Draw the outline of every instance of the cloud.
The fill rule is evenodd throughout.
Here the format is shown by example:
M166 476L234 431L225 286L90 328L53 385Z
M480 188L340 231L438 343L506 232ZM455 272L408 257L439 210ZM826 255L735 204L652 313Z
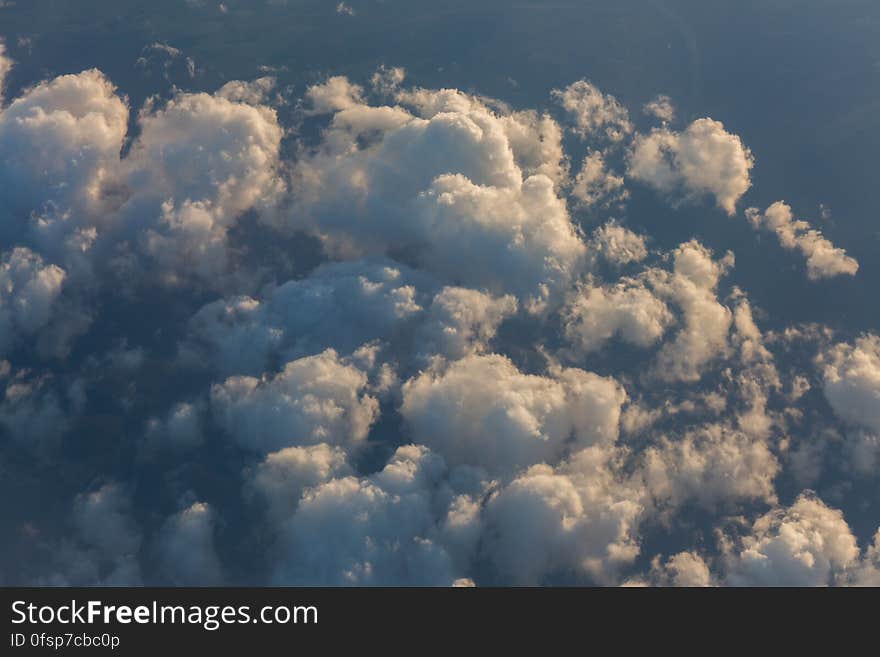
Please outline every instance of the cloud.
M131 515L131 502L127 493L118 483L108 483L95 491L79 495L75 500L72 513L72 520L81 538L88 544L98 549L102 554L111 555L115 558L122 558L136 554L140 547L142 538L141 533Z
M47 265L39 255L24 247L20 247L0 256L0 356L5 355L16 343L20 337L30 335L45 327L50 321L53 309L60 295L67 273L56 265Z
M200 445L203 439L202 421L200 417L200 410L197 405L186 402L179 402L170 410L165 418L152 417L148 420L144 438L144 448L149 452L165 450L178 451L184 451L192 449Z
M52 547L52 564L55 569L48 577L38 579L35 585L66 586L142 586L142 579L139 557L142 541L142 533L133 516L130 494L126 487L116 482L110 482L93 491L77 495L73 503L70 516L74 534Z
M562 89L556 89L551 93L555 98L575 121L575 129L583 138L599 135L613 142L619 142L633 130L628 111L613 96L604 94L588 80L579 80Z
M628 486L618 478L609 463L610 453L599 446L583 450L558 469L542 464L533 466L490 497L486 504L483 553L492 563L502 581L525 585L539 584L554 576L571 581L572 576L596 584L614 583L618 579L620 569L630 564L639 555L638 528L642 508L639 491Z
M612 286L595 286L588 284L582 287L570 300L564 311L566 338L580 350L587 352L598 350L611 338L618 336L626 342L641 347L648 347L659 341L674 319L666 304L658 298L640 282L633 279L621 279Z
M715 291L721 277L733 263L733 254L729 252L720 260L714 260L710 251L693 239L679 246L673 253L674 266L671 273L658 269L647 272L647 277L656 294L669 299L681 309L683 314L683 326L672 341L665 344L658 355L654 370L655 375L664 380L696 381L701 378L704 367L713 360L726 355L729 347L728 336L732 319L732 311L718 302Z
M125 101L118 96L115 88L100 71L91 70L75 75L65 75L48 82L39 83L14 100L0 112L0 178L3 182L0 192L5 220L4 234L25 228L31 212L39 212L56 206L60 212L72 208L85 212L95 209L102 201L100 185L118 169L119 156L127 130L129 112Z
M437 519L431 508L431 491L445 475L444 461L422 446L406 446L398 449L384 469L369 478L344 477L333 480L306 491L295 513L281 528L282 557L276 567L272 582L280 585L415 585L448 586L458 579L449 555L436 540Z
M648 254L645 237L634 232L621 225L617 221L612 219L595 230L589 243L589 251L598 253L606 262L614 265L621 266L644 260Z
M686 199L708 195L713 196L719 208L731 216L735 215L737 202L751 186L750 171L755 163L752 154L737 135L727 132L721 122L706 118L696 120L680 133L657 127L649 135L636 135L629 158L627 173L631 178L645 183L665 194L684 193Z
M755 501L775 502L776 494L773 482L779 470L778 462L766 443L743 432L721 424L709 424L677 436L662 439L659 444L648 448L643 455L643 475L648 489L661 506L668 505L675 508L692 501L708 510L733 507L742 502Z
M818 359L823 372L823 388L825 395L835 412L848 423L880 433L880 336L870 333L858 338L853 344L841 343L833 346Z
M276 375L265 375L259 379L248 376L231 377L221 384L215 384L211 390L211 405L218 422L241 446L260 452L266 453L290 446L326 443L351 446L362 442L379 415L378 400L366 393L368 378L366 373L347 359L339 357L335 351L328 350L323 353L289 362Z
M268 454L265 459L255 470L249 485L266 500L271 515L277 519L282 519L293 514L304 492L309 489L334 479L354 474L347 461L347 453L341 448L321 443L305 447L290 447Z
M859 267L859 263L851 257L847 256L844 250L836 247L819 232L803 220L794 220L791 207L781 201L772 204L762 213L756 208L748 208L745 212L747 218L755 229L763 228L776 234L782 246L789 250L798 249L807 258L808 277L813 280L833 277L839 275L855 275Z
M463 288L445 287L433 299L425 321L416 338L416 343L425 354L438 354L450 359L456 360L471 354L485 351L500 324L517 310L517 302L511 294L496 299L482 292Z
M652 116L666 123L673 121L675 117L675 108L669 96L663 95L659 95L643 106L643 112L648 115Z
M323 83L310 86L305 94L310 106L305 112L310 115L317 115L332 114L343 110L350 109L362 104L363 88L359 85L353 84L345 76L333 76Z
M0 41L0 107L2 107L7 76L14 66L13 60L6 55L6 48L4 42Z
M229 82L223 85L216 93L217 96L225 98L230 101L236 103L242 103L253 106L264 105L270 100L270 93L274 90L277 81L275 77L271 76L265 76L249 82L245 81L235 80Z
M558 130L550 119L492 109L481 101L454 90L433 91L420 89L397 92L398 101L416 109L415 115L400 107L371 107L347 96L351 104L335 112L319 147L304 153L294 169L294 190L299 204L287 221L288 228L303 228L317 234L333 254L348 258L365 254L394 255L439 277L443 282L482 289L496 295L515 293L528 309L542 310L552 290L565 286L582 263L585 248L568 214L565 201L557 195L554 180L559 168ZM550 147L543 135L552 135Z
M873 477L880 462L880 336L870 333L857 338L854 344L842 343L834 345L818 356L817 362L822 371L824 394L835 413L847 426L843 453L853 472L860 476Z
M305 279L289 281L270 291L263 300L242 296L214 301L201 308L190 321L191 339L184 349L194 360L208 360L220 373L257 375L263 372L273 354L284 354L288 359L318 353L330 347L344 354L351 353L364 344L380 339L398 342L404 339L408 327L423 319L437 285L432 278L388 259L377 258L326 264L317 268ZM443 321L439 308L432 316L436 324ZM475 292L474 299L484 298ZM444 331L445 325L434 330Z
M141 113L140 134L126 159L122 184L127 190L128 197L121 211L127 224L144 229L143 247L159 263L162 276L173 282L178 275L193 271L205 280L225 271L226 263L226 233L243 212L250 209L269 211L285 188L279 173L280 145L283 133L274 111L266 107L234 102L221 95L180 93L154 112Z
M581 168L576 177L571 192L572 196L583 206L590 207L601 204L605 207L622 202L628 197L629 193L624 187L624 178L609 171L606 167L605 160L601 152L595 151L584 158Z
M20 370L3 381L3 398L0 404L0 427L4 428L15 444L31 452L48 456L58 447L65 432L70 428L71 418L66 411L66 396L60 395L56 387L56 382L51 375L35 373L27 370Z
M568 452L596 443L612 443L617 437L620 411L627 394L615 380L578 369L560 369L543 376L522 373L505 357L498 355L472 355L438 369L429 370L406 382L403 387L403 401L400 411L409 428L410 435L445 458L449 466L466 465L480 466L492 473L508 476L530 465L542 462L555 463Z
M840 511L826 506L820 499L808 494L802 494L791 507L775 509L755 521L749 533L729 549L728 582L734 585L759 586L824 586L842 582L847 570L858 565L860 553L855 538Z
M706 562L700 555L692 551L684 551L671 556L665 563L661 564L658 559L652 563L652 575L657 585L664 586L687 587L708 587L714 585L714 579Z
M215 547L214 533L215 515L210 505L202 502L196 502L166 520L159 534L156 546L157 554L165 581L173 586L214 586L222 584L223 580L222 568Z

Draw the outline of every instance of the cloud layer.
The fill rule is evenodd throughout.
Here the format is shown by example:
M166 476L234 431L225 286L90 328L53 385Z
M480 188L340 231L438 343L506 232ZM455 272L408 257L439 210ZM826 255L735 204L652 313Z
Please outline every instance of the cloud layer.
M657 96L636 113L585 79L549 92L543 107L522 109L473 93L408 85L403 69L381 68L369 81L333 76L295 93L268 77L230 81L214 92L169 88L138 108L98 69L31 83L0 106L0 446L3 494L24 501L9 525L2 583L80 584L477 585L490 584L813 585L877 583L880 570L874 490L880 458L880 337L839 332L818 324L782 327L740 287L740 259L708 234L671 240L627 215L632 190L647 184L675 208L687 201L709 215L733 215L751 186L755 157L740 137L711 117L678 128L671 99ZM805 291L815 279L858 274L858 262L779 202L745 216L806 258ZM159 43L144 52L147 69L153 52L189 63L184 52ZM13 66L0 45L0 89ZM36 485L53 504L29 502Z

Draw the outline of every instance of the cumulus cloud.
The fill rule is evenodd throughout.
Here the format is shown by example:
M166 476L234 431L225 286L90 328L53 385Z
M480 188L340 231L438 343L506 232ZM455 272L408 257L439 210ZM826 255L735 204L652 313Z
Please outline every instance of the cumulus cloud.
M344 477L335 479L308 490L302 498L294 515L281 527L283 555L277 566L272 580L279 585L430 585L448 586L458 579L449 555L438 542L436 534L437 519L431 507L431 490L439 484L445 473L444 461L422 446L406 446L398 449L384 469L369 478Z
M505 357L498 355L472 355L443 367L427 371L404 383L401 413L413 437L445 458L450 466L465 465L480 466L492 473L509 476L518 470L539 462L555 463L570 451L596 443L612 443L617 437L621 407L627 394L615 380L578 369L560 369L543 376L522 373Z
M517 301L511 294L497 299L479 291L462 288L446 287L437 294L433 299L424 324L416 338L417 343L425 354L438 354L451 359L459 359L471 354L484 351L495 334L498 327L504 319L517 311Z
M287 226L315 232L333 253L347 257L366 253L395 255L440 277L444 282L483 289L493 294L515 293L528 308L542 309L551 291L568 284L583 259L585 247L569 217L564 199L557 196L554 178L559 170L558 130L550 119L506 112L455 90L434 91L417 89L397 92L397 100L414 109L415 115L400 107L372 107L347 96L352 105L336 109L319 147L304 153L293 174L298 210L288 218Z
M624 185L624 178L608 170L602 152L593 152L584 158L581 168L576 177L571 192L572 196L583 206L588 207L600 204L606 207L625 200L629 194Z
M14 64L13 60L6 55L6 47L4 42L0 41L0 106L2 106L4 97L4 92L6 83L6 79Z
M130 493L125 486L115 482L110 482L93 491L79 494L73 501L70 518L74 533L53 547L53 566L55 570L47 577L38 579L36 584L43 586L138 586L142 584L142 578L139 557L142 541L142 532L133 517Z
M303 493L308 489L336 478L340 478L353 474L352 470L347 461L347 453L341 448L323 443L304 447L289 447L269 454L255 470L250 483L251 487L263 497L268 505L270 514L275 518L282 519L293 514Z
M206 279L223 271L226 265L226 233L235 220L247 209L269 209L284 189L278 170L282 131L274 111L264 106L255 106L233 101L222 95L181 93L159 110L141 115L141 132L125 162L124 184L130 194L122 211L129 223L146 222L143 241L146 251L160 263L162 274L173 281L178 273L192 271Z
M825 586L844 582L848 570L858 566L860 553L855 538L840 511L829 507L813 495L802 494L791 507L775 509L757 519L747 534L729 548L728 580L732 585L762 586Z
M66 275L65 271L58 266L46 264L39 255L24 247L20 247L0 257L0 356L4 356L15 343L18 337L33 334L48 324L51 318L53 309L60 294Z
M168 413L165 418L153 417L148 420L144 440L144 447L147 452L166 450L177 451L184 451L192 449L200 445L203 439L202 422L198 406L192 403L184 402L178 402Z
M737 202L751 186L750 171L755 163L751 153L738 136L726 131L723 123L704 117L693 122L681 134L665 128L656 128L646 135L636 135L629 158L627 173L631 178L646 183L664 194L684 193L685 198L697 198L707 195L714 197L716 204L730 216L735 215Z
M358 261L332 263L320 266L304 279L289 281L275 288L262 300L241 296L218 300L205 305L190 321L191 339L184 350L199 359L209 360L215 369L226 374L261 374L273 354L283 354L290 358L315 354L331 347L344 354L351 353L362 345L378 339L400 341L414 321L423 319L437 285L432 278L388 259L378 258ZM479 310L473 311L472 322L485 323L499 313L488 299L475 292L471 298L488 306L481 315ZM436 331L443 332L455 318L445 315L438 309L432 315ZM457 294L452 292L439 298L441 306L445 298ZM459 326L450 330L467 331L467 327Z
M345 76L334 76L323 83L310 86L306 93L306 99L309 104L306 114L317 115L330 114L355 107L362 104L363 88L359 85L353 84Z
M62 437L71 424L71 416L67 411L69 398L57 389L57 383L51 375L37 373L27 370L20 370L14 373L8 372L8 362L4 361L6 365L3 380L3 398L0 404L0 425L19 447L24 447L31 452L49 454L59 445Z
M675 117L675 108L670 97L665 95L659 95L643 106L643 112L648 115L653 116L666 123L673 121Z
M756 208L747 208L746 217L755 229L761 228L774 232L784 248L790 250L798 249L806 258L809 278L813 280L833 277L839 275L855 275L859 267L858 262L825 238L819 230L813 228L806 221L794 219L791 207L780 200L772 204L762 213Z
M826 397L837 414L846 422L880 433L880 336L870 333L858 338L853 344L841 343L833 346L818 359L823 371L823 389Z
M679 436L664 438L655 446L649 447L644 454L643 476L648 489L661 506L668 505L675 508L691 501L708 510L733 506L741 502L758 500L772 503L777 499L773 481L779 470L778 462L765 441L753 437L744 432L717 423L703 426Z
M627 343L646 348L657 342L673 322L673 317L666 304L640 282L633 279L622 279L612 286L600 286L584 285L564 309L566 336L577 348L586 352L595 351L614 336L618 336Z
M87 212L101 202L101 185L118 168L119 156L127 130L129 111L124 99L120 98L111 82L98 70L91 70L75 75L66 75L38 84L10 103L0 114L0 177L4 182L0 192L5 219L3 235L25 226L32 213L56 207L62 212L72 207Z
M595 230L589 243L590 250L599 254L603 259L609 263L620 266L644 260L648 256L648 251L645 237L634 232L621 225L616 220L611 220Z
M334 350L328 350L315 356L305 357L288 363L276 375L265 375L259 379L248 376L231 377L221 384L215 384L211 390L211 404L219 423L240 445L265 454L289 446L318 444L324 442L340 445L355 445L363 441L379 413L378 400L367 393L368 375L355 364L344 358L340 358Z
M95 491L79 495L75 501L72 513L72 518L78 532L84 541L97 548L103 553L118 558L124 558L136 554L141 544L141 533L131 515L131 500L123 487L116 483L108 483Z
M575 122L575 129L583 138L599 135L613 142L618 142L632 132L633 128L627 109L614 97L603 93L595 86L587 80L579 80L563 89L556 89L551 93Z
M598 447L584 449L556 470L545 464L534 465L490 497L486 504L483 551L504 580L525 586L539 584L554 576L572 577L598 584L615 583L620 569L630 564L639 555L638 528L643 508L639 489L630 486L618 476L610 463L613 453Z
M880 465L880 336L870 333L858 338L853 344L839 343L820 354L817 360L822 370L824 394L836 414L848 425L844 454L853 472L862 476L873 476Z
M658 355L654 371L659 378L669 380L696 381L701 377L703 368L712 360L727 355L729 347L729 332L732 320L732 312L719 302L715 292L720 278L733 263L733 254L729 252L721 260L714 260L712 253L698 242L693 240L679 246L673 253L674 265L671 273L658 269L648 271L648 279L656 293L673 301L682 311L684 324L672 341L665 344Z
M706 562L698 553L691 551L683 551L672 556L662 564L657 558L652 564L652 577L657 585L683 587L706 587L714 585L714 579Z
M156 548L161 570L168 584L176 586L209 586L222 584L223 578L222 569L215 547L214 533L215 515L210 505L202 502L196 502L167 519L161 530L157 540Z

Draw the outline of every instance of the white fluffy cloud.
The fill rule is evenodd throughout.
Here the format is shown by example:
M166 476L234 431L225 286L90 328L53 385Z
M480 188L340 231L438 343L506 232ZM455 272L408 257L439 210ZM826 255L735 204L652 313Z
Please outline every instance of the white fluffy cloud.
M335 479L306 491L295 513L281 528L281 557L272 580L279 585L450 585L457 579L450 556L437 541L437 517L432 508L431 491L445 475L444 461L422 446L400 447L384 469L369 478L344 477Z
M471 354L484 351L495 334L498 327L505 318L516 312L517 302L511 294L497 299L479 291L462 288L446 287L437 294L433 299L424 324L416 338L416 343L424 354L438 354L451 359L459 359Z
M624 185L624 177L608 170L602 153L597 151L586 156L576 177L571 192L572 196L583 206L590 207L600 204L605 207L625 200L629 194Z
M543 376L523 374L507 358L497 355L467 356L438 370L429 370L404 383L401 411L414 439L442 455L451 466L466 464L483 467L490 472L508 476L532 464L543 462L555 463L568 452L596 443L611 443L617 438L620 411L627 394L616 381L578 369L560 369Z
M6 82L6 78L13 67L13 60L6 55L6 49L4 41L0 41L0 107L3 103L5 86Z
M730 216L735 214L737 202L751 186L750 171L754 164L752 154L737 135L727 132L721 122L706 118L696 120L680 133L664 128L655 129L647 135L638 135L634 141L628 164L628 176L650 185L661 192L669 194L682 192L688 197L713 196L718 206Z
M321 84L310 86L306 93L306 100L310 103L306 113L312 115L332 114L339 111L353 108L362 103L363 87L352 83L345 76L334 76Z
M553 90L553 95L574 120L576 131L583 137L601 135L613 142L620 141L633 130L628 111L613 96L602 93L599 89L587 80L579 80L565 88Z
M123 560L135 556L140 547L142 538L140 530L131 516L131 501L127 492L118 483L108 483L95 491L77 496L72 511L72 520L82 540L87 544L96 548L103 556Z
M293 514L304 491L325 482L353 474L344 449L323 443L302 447L288 447L268 455L253 473L250 484L267 502L270 514L274 519L282 519Z
M661 506L669 505L674 508L690 501L710 510L732 506L741 502L757 500L772 503L777 499L773 482L780 466L766 442L722 424L710 424L672 438L663 438L658 445L649 447L644 454L643 473L646 486Z
M198 359L210 361L216 370L227 374L260 374L266 366L270 355L280 353L289 358L315 354L332 347L345 355L374 340L402 340L413 323L424 318L436 284L431 278L390 260L380 258L321 265L305 279L289 281L271 291L262 301L248 297L235 297L212 302L203 307L190 321L191 341L184 349ZM497 315L488 299L474 291L473 299L488 305L481 316L477 309L472 321L488 321ZM440 309L431 314L436 324L444 321Z
M640 347L647 347L657 342L673 322L673 316L665 303L658 298L639 281L632 279L622 279L611 286L584 285L571 299L564 312L566 338L579 349L588 352L597 350L612 337L619 336L622 340Z
M355 445L365 439L371 425L379 417L378 401L366 392L368 378L365 372L331 349L323 353L289 362L279 373L261 377L235 376L211 388L211 404L218 421L241 445L257 451L266 453L290 446L324 443L339 445Z
M643 106L644 113L655 117L666 123L671 122L675 117L675 108L669 96L663 95L659 95Z
M609 462L610 453L599 446L583 450L556 469L544 464L532 466L508 485L492 495L486 503L483 554L489 558L503 580L522 585L536 585L553 576L577 577L593 583L607 584L616 582L619 569L631 563L639 554L638 525L643 508L639 489L630 487L617 476Z
M129 196L122 211L128 223L145 224L144 249L160 263L163 275L170 280L192 271L206 280L223 271L226 265L226 232L243 211L253 208L269 210L285 188L278 171L282 131L274 111L264 106L235 102L223 95L180 93L157 111L140 114L141 132L125 162L123 184Z
M834 346L826 353L821 356L819 362L823 367L824 394L836 413L845 421L853 425L866 428L880 434L880 336L873 334L865 334L856 340L854 344L841 343Z
M880 463L880 336L865 333L852 344L842 343L832 346L817 358L823 374L823 391L834 412L848 425L843 453L854 473L863 476L874 476Z
M47 577L38 579L36 585L67 586L142 586L141 570L138 556L142 541L142 532L133 518L129 491L122 485L114 482L105 484L96 490L76 496L71 510L70 519L74 532L72 537L53 547L53 560L56 570Z
M210 505L202 502L196 502L167 519L159 534L156 547L161 569L167 584L175 586L214 586L222 584L223 579L222 568L216 551L214 536L215 514Z
M654 371L658 377L667 380L697 381L706 365L713 360L727 354L729 347L729 334L733 313L725 306L720 304L716 296L716 288L721 277L733 263L733 256L730 252L720 260L714 260L711 252L698 242L693 240L679 246L674 252L674 264L672 273L657 269L648 272L648 279L656 293L673 301L682 311L684 324L671 342L665 344L661 350Z
M652 565L652 575L658 585L664 586L687 587L706 587L714 585L714 579L706 562L700 555L692 551L686 551L675 554L662 564L656 559Z
M756 229L761 228L774 232L783 247L790 250L797 249L807 258L808 277L813 280L843 275L855 275L860 265L842 249L836 247L818 231L802 220L795 220L790 206L780 200L772 204L762 213L756 208L747 208L746 217Z
M129 111L125 101L118 96L114 86L98 70L91 70L75 75L67 75L36 85L0 112L0 195L7 224L5 231L25 225L31 213L55 208L62 214L72 206L81 212L94 211L102 199L101 185L118 167L120 153L127 130Z
M179 402L168 412L165 418L152 417L147 424L144 440L144 449L148 452L159 450L185 451L196 447L201 444L203 437L200 410L197 405L186 402Z
M634 232L621 225L615 220L611 220L595 230L589 243L590 250L597 253L609 263L620 266L642 261L647 257L648 253L645 237Z
M847 571L859 565L859 550L855 539L841 512L828 507L819 499L810 495L801 495L791 507L776 509L757 519L748 534L737 544L730 547L728 580L733 585L766 586L825 586L844 582Z
M0 257L0 356L5 355L20 336L30 335L44 327L49 323L54 305L59 297L66 275L64 270L54 265L46 264L41 257L27 248L20 247Z
M568 215L564 199L557 196L553 176L558 174L561 150L541 139L541 132L558 136L548 119L493 110L477 99L453 90L433 91L419 89L398 93L398 99L415 109L415 115L400 107L372 107L358 102L335 113L319 147L303 154L295 169L295 192L298 203L287 224L313 231L337 254L398 253L449 283L482 288L494 294L515 293L530 308L542 308L550 292L566 284L580 265L585 249Z

